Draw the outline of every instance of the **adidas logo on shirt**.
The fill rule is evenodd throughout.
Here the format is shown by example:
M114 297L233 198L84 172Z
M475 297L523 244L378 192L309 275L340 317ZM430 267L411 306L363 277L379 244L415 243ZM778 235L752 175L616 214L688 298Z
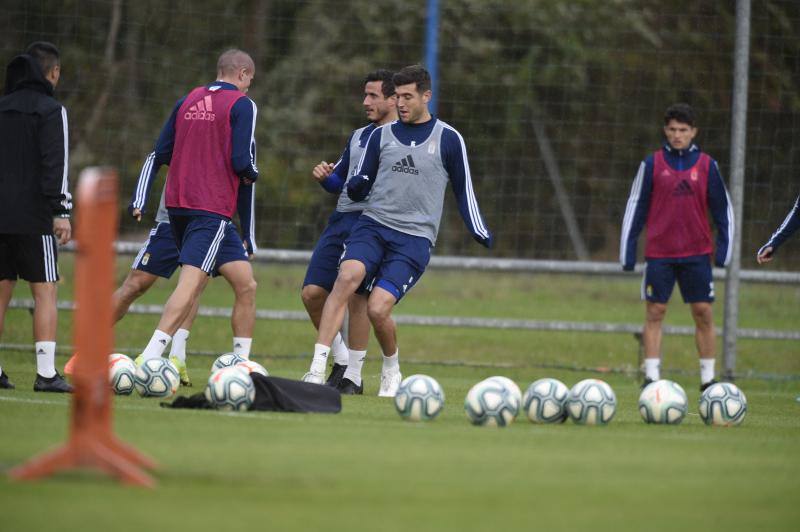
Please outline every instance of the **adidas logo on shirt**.
M187 120L198 120L215 121L215 115L212 111L213 107L211 96L206 95L203 99L198 101L197 103L189 107L183 118Z
M695 194L692 188L689 183L685 180L681 180L679 184L676 187L673 192L673 196L690 196Z
M410 154L408 156L395 163L392 167L392 171L396 172L405 173L413 175L418 175L420 171L416 169L413 159Z

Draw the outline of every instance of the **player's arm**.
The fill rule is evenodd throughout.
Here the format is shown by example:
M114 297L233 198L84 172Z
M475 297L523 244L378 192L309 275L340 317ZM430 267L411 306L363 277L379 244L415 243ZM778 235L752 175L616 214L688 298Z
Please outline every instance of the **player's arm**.
M779 246L796 231L800 226L800 194L795 201L793 206L782 223L770 238L768 242L759 249L757 255L757 260L759 264L771 261Z
M719 267L724 267L729 264L732 254L732 244L735 229L732 204L716 162L712 160L709 168L708 187L708 203L717 231L714 264Z
M374 184L377 174L380 157L380 146L383 126L373 130L369 137L366 145L353 176L346 181L346 186L348 197L352 200L357 202L365 200L369 194Z
M332 165L323 161L313 169L312 174L319 184L328 192L334 194L340 194L348 178L348 171L350 163L350 150L351 136L348 140L346 145L338 161Z
M638 237L645 225L648 214L652 189L653 169L652 157L641 162L633 182L622 225L620 243L620 261L624 270L629 271L633 270L636 262Z
M239 218L241 234L244 245L248 255L253 256L256 250L255 229L255 222L254 224L255 215L254 211L255 205L255 184L252 183L248 185L242 184L239 188L237 200L237 210Z
M454 129L445 128L442 134L441 148L444 167L448 174L457 203L460 214L464 222L476 241L487 248L491 248L493 244L493 237L486 224L481 213L474 191L467 155L466 147L462 136Z
M53 231L60 244L64 244L71 239L71 226L69 220L72 207L72 198L69 191L68 174L68 156L69 152L68 131L68 123L66 109L62 106L57 106L43 119L39 135L40 164L42 180L41 184L43 193L51 207L54 216Z
M256 151L255 132L257 113L256 104L250 99L246 97L240 97L231 108L232 148L231 160L233 169L243 184L249 184L255 182L258 177L258 170L256 164Z
M170 164L175 140L175 125L177 114L186 97L177 100L170 115L160 132L153 151L146 157L130 202L128 208L129 214L140 221L146 205L151 188L161 166Z

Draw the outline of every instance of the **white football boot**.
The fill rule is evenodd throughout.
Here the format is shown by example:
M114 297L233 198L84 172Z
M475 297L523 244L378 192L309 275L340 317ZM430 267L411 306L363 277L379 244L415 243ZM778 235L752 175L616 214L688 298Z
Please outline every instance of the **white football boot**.
M303 375L301 380L304 382L322 385L326 380L324 373L318 373L310 371Z
M382 372L380 388L378 394L379 397L395 397L399 388L399 386L402 380L402 376L398 368L386 372Z

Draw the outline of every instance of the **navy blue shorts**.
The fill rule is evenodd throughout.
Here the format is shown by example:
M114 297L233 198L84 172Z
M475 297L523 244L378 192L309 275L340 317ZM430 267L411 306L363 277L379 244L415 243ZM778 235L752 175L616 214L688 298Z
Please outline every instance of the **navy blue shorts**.
M650 302L667 303L671 296L676 280L679 286L684 303L714 302L714 289L710 257L706 255L697 256L678 258L647 258L642 287L642 298Z
M143 245L133 262L132 268L165 278L169 279L173 274L179 265L179 253L170 224L161 222L151 229L148 240Z
M303 286L310 285L320 286L330 292L332 289L338 274L338 266L343 253L345 240L349 237L352 228L362 212L344 212L334 211L329 218L327 226L321 235L314 250L306 272Z
M356 260L364 264L366 269L365 283L368 291L377 286L393 294L398 301L419 281L430 259L431 243L427 238L407 234L387 227L366 216L362 215L353 227L350 235L345 244L345 249L341 260Z
M194 266L201 269L210 275L215 273L218 268L227 263L238 260L248 261L248 256L243 243L233 223L227 220L211 216L197 215L180 215L170 214L170 223L179 252L178 264Z

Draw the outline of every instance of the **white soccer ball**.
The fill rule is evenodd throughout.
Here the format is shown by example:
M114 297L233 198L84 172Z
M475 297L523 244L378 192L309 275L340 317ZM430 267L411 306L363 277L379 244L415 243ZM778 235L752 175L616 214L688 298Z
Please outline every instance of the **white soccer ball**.
M243 361L245 362L238 362L234 367L240 368L246 370L248 374L252 373L256 373L260 374L264 376L269 376L269 374L265 367L258 363L254 361L248 360Z
M173 364L166 359L160 357L147 360L137 367L134 377L134 382L137 392L143 397L154 397L167 398L173 396L179 387L180 380L178 371Z
M567 419L566 403L569 392L569 388L561 381L551 378L543 378L532 383L525 392L522 402L522 407L529 420L534 423L562 423Z
M495 380L505 386L514 393L517 398L519 403L521 404L523 395L518 385L511 379L507 377L503 376L493 376L485 379L491 381Z
M611 421L616 411L616 397L612 389L606 382L596 379L586 379L579 382L572 387L568 396L566 406L569 415L575 423L589 425L605 425Z
M724 382L712 384L702 394L699 401L699 413L705 424L719 426L732 426L741 424L747 413L747 401L743 392L735 384Z
M255 398L255 388L251 377L245 369L238 367L224 367L214 372L209 378L204 394L207 401L216 408L225 410L244 411L248 410Z
M658 380L646 386L640 395L638 403L639 412L646 423L667 424L679 424L684 418L688 409L688 400L684 389L678 384L669 380Z
M427 375L415 374L404 379L400 384L394 399L395 408L402 418L412 421L430 420L435 418L441 411L444 405L445 397L443 390L436 380Z
M212 373L219 369L226 367L234 366L237 364L248 361L245 358L240 356L233 353L227 353L220 356L214 361L212 365L211 372Z
M467 416L473 424L486 426L503 427L511 424L519 412L520 402L514 390L497 380L486 379L473 386L469 391L465 399L465 411Z
M136 366L132 359L124 354L114 353L109 356L109 376L111 387L115 394L120 395L130 395L134 388L134 378L136 371Z

